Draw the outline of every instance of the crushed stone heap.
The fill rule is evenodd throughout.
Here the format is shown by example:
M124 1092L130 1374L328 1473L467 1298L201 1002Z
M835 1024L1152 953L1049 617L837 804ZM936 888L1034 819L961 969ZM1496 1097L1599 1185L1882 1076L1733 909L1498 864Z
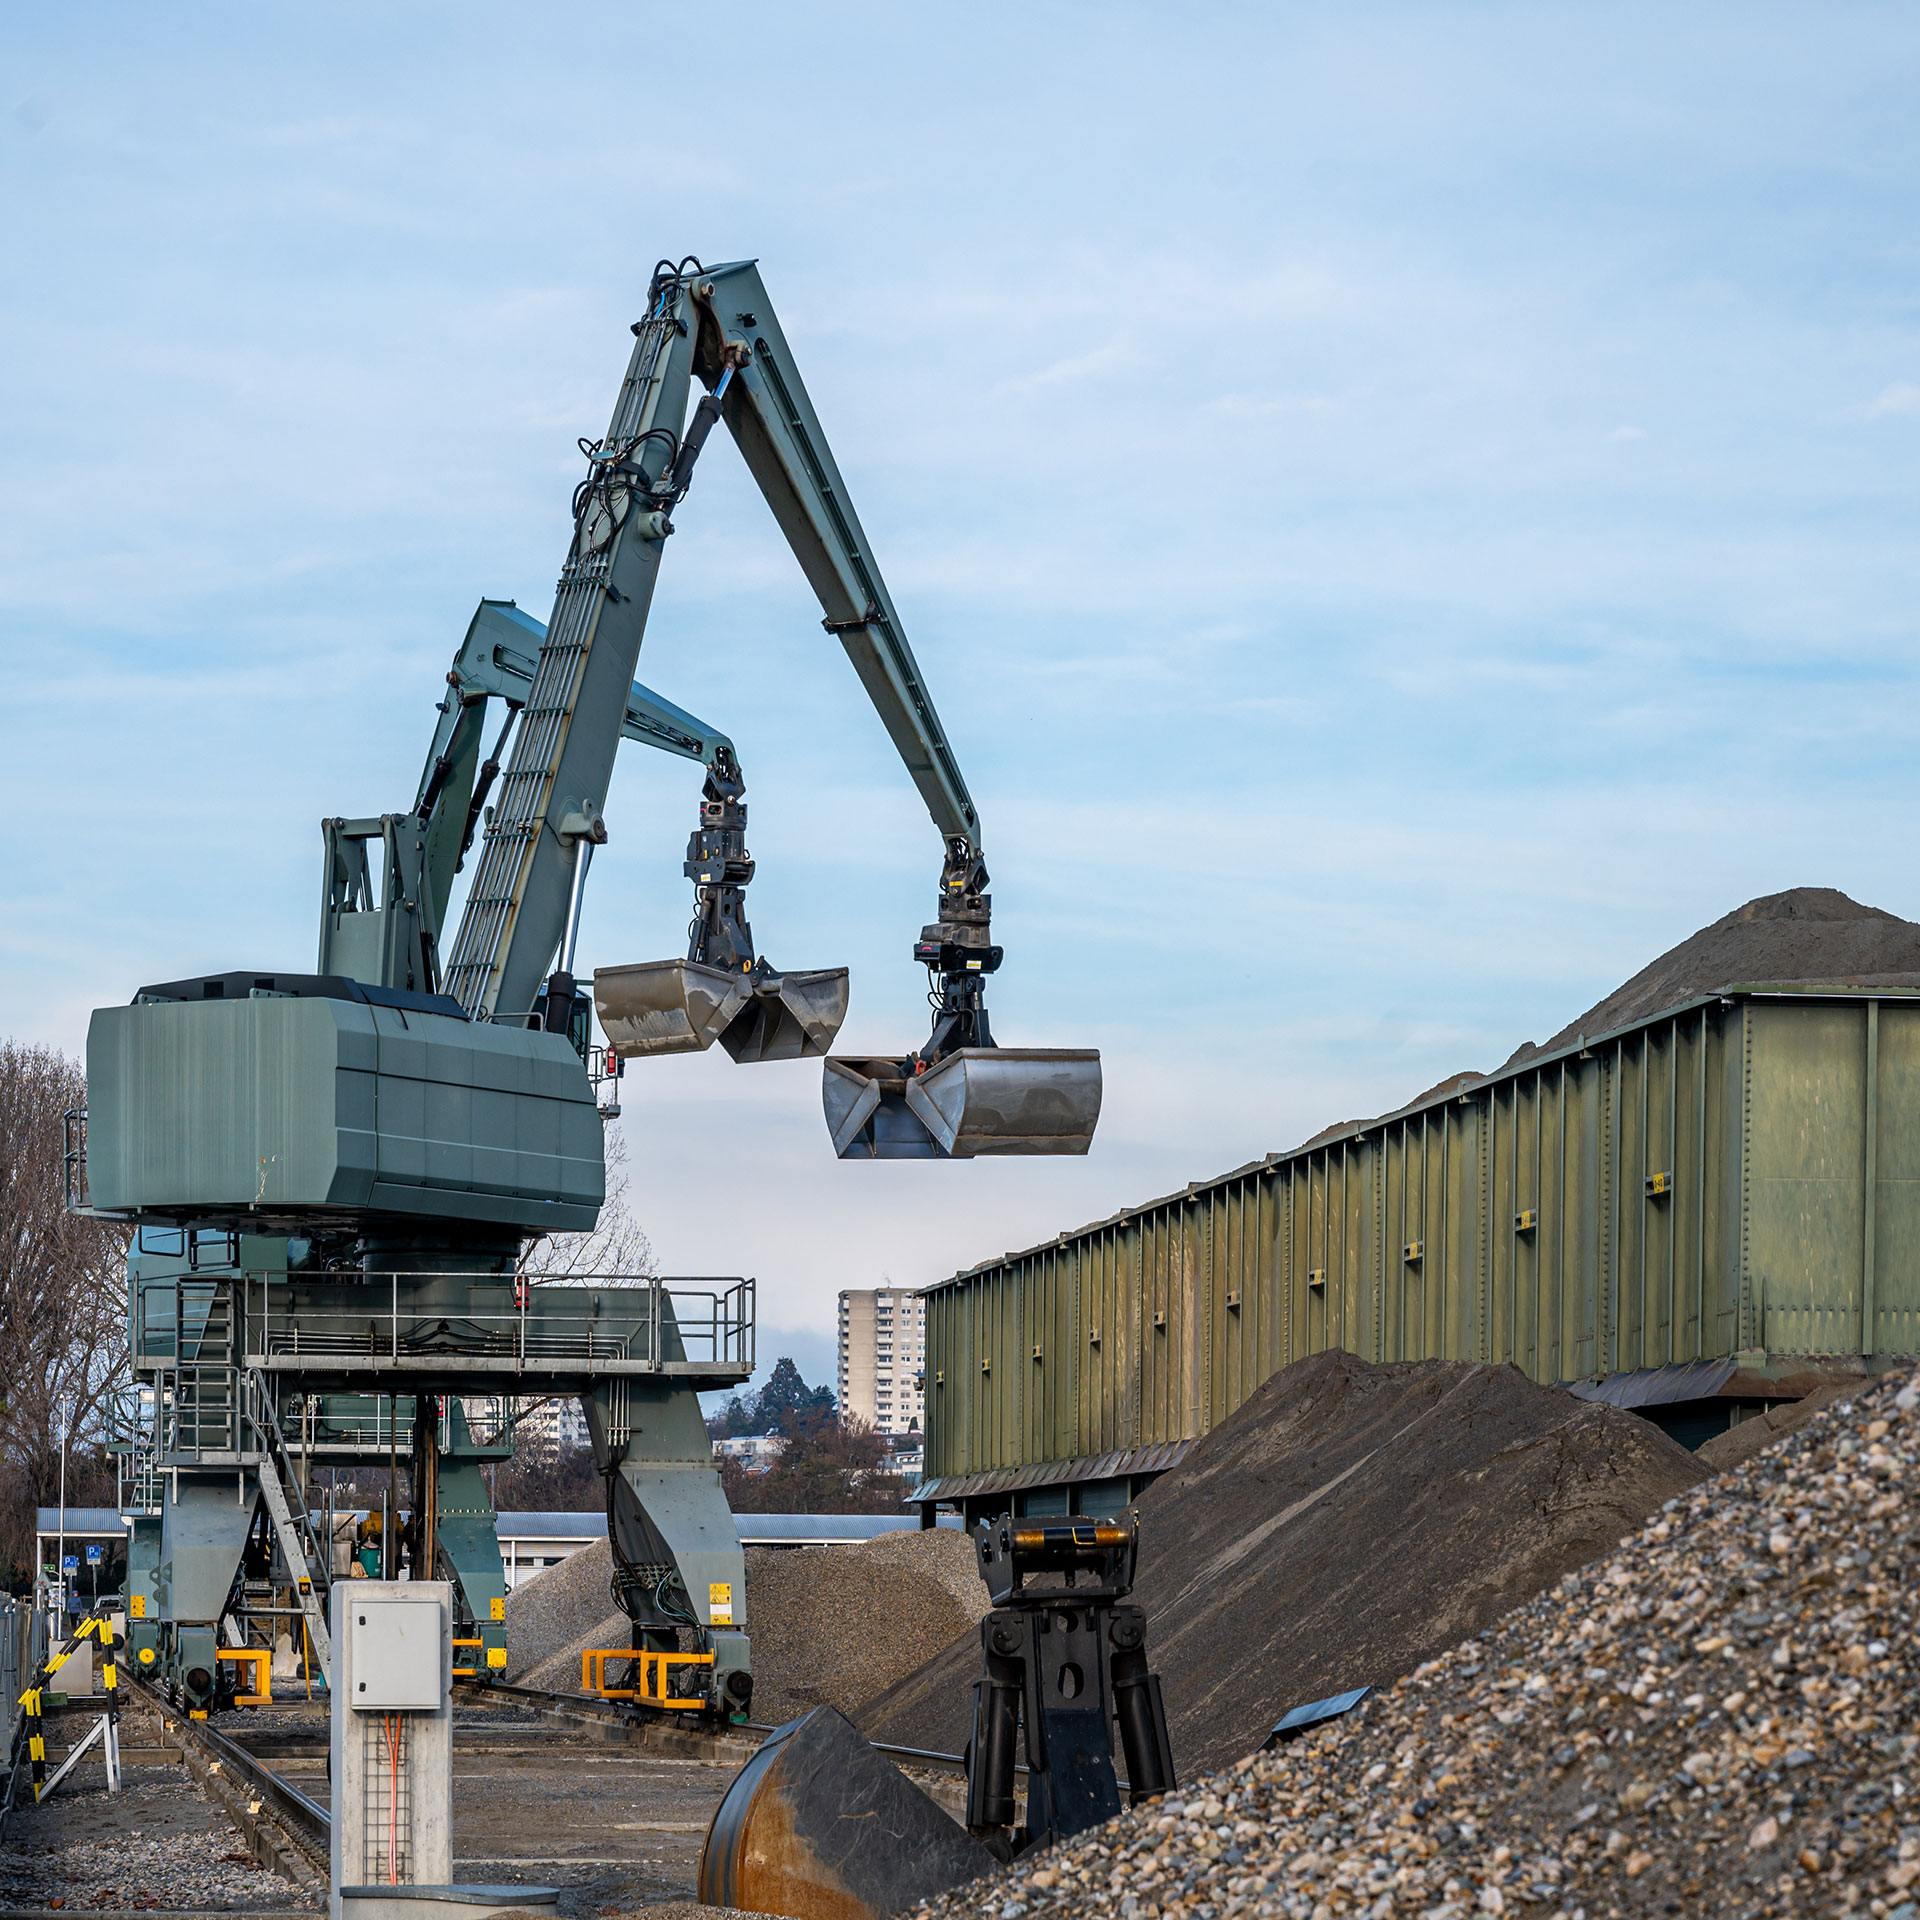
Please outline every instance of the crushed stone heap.
M1833 1406L1725 1478L1675 1500L1605 1559L1415 1672L1347 1718L1278 1751L1244 1760L1048 1853L1031 1868L955 1891L934 1909L938 1920L1224 1919L1230 1915L1560 1916L1857 1914L1914 1920L1920 1883L1920 1649L1915 1636L1916 1481L1920 1479L1920 1387L1897 1378Z
M958 1635L969 1636L989 1605L970 1538L957 1528L889 1532L861 1545L747 1550L748 1627L753 1651L755 1722L778 1725L823 1704L849 1715L866 1699L919 1668Z
M798 1548L749 1547L746 1552L746 1622L752 1645L755 1721L773 1725L825 1703L845 1712L916 1669L978 1621L989 1605L970 1540L957 1528L895 1530L859 1544ZM632 1624L611 1599L611 1552L604 1538L516 1587L506 1601L510 1679L540 1690L577 1692L584 1649L629 1646Z
M1289 1708L1362 1684L1390 1682L1602 1553L1664 1502L1706 1477L1692 1455L1638 1416L1532 1383L1514 1366L1438 1361L1375 1364L1335 1349L1281 1369L1140 1498L1141 1559L1133 1598L1147 1610L1150 1660L1162 1679L1176 1762L1183 1774L1242 1757ZM980 1650L974 1633L853 1716L870 1738L952 1753L964 1746Z

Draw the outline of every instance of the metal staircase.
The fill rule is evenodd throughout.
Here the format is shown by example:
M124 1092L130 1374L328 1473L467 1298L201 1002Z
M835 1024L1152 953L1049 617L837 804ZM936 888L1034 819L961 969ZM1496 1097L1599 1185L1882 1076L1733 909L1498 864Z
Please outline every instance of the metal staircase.
M246 1376L249 1389L249 1419L261 1443L258 1467L260 1485L281 1551L301 1605L311 1646L327 1684L331 1686L331 1644L323 1598L330 1573L330 1550L303 1498L300 1474L292 1458L277 1416L272 1386L251 1373Z

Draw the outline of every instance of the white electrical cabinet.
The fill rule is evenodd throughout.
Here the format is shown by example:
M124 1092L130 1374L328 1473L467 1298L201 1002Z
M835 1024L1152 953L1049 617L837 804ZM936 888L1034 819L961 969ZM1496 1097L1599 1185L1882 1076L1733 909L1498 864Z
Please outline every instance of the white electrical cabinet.
M438 1711L445 1698L448 1651L443 1644L443 1608L393 1599L365 1599L353 1604L349 1617L351 1695L346 1704L359 1711Z

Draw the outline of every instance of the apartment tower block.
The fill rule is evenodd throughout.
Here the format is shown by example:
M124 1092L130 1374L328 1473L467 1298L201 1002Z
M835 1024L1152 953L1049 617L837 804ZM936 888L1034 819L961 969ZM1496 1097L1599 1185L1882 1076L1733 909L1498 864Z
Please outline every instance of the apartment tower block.
M838 1397L842 1420L862 1420L884 1435L904 1435L923 1426L923 1396L920 1377L924 1356L925 1305L913 1290L902 1288L843 1290L839 1295L838 1330Z

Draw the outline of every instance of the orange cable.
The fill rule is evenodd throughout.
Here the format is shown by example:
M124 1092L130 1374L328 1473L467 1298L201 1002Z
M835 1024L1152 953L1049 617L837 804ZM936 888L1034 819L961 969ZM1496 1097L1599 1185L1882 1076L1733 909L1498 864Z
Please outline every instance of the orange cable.
M387 1726L390 1763L389 1838L389 1866L390 1884L397 1885L397 1782L398 1760L397 1715L387 1715Z

